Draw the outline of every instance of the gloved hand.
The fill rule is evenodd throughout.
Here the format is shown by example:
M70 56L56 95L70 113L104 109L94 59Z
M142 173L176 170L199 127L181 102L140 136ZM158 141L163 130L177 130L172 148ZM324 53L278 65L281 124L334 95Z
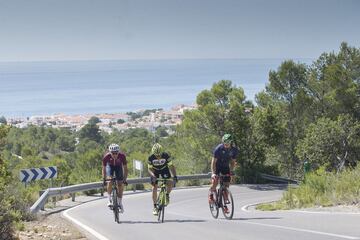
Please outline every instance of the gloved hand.
M127 179L123 180L123 184L126 186L128 186L128 182L125 180Z
M177 176L174 176L173 179L176 184L178 181L178 180Z

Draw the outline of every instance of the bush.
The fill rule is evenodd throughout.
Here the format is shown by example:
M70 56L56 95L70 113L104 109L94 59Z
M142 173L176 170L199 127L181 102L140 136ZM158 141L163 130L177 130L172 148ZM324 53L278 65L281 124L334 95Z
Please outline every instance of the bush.
M297 188L291 187L284 193L282 198L280 201L273 203L260 205L258 209L269 210L284 209L301 208L317 206L332 206L342 204L356 204L360 203L360 180L360 165L355 169L348 169L338 174L331 172L326 172L324 166L315 172L306 175L304 182Z

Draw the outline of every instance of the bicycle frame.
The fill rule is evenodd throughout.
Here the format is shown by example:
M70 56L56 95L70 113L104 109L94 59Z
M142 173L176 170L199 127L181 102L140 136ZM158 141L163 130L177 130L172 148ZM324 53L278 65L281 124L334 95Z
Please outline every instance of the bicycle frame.
M112 186L111 197L113 206L112 207L112 208L114 215L115 222L120 223L119 217L120 207L118 203L118 193L117 182L116 178L112 177L111 179L106 180L106 182L111 182Z
M214 218L218 218L219 210L220 207L226 219L232 219L234 211L234 206L232 194L230 190L225 186L224 179L225 177L229 177L231 175L220 175L219 177L220 183L220 187L213 193L215 193L214 200L216 200L212 203L209 202L210 211L212 215ZM231 206L230 212L229 213L227 205ZM225 198L226 195L226 200Z
M157 198L156 205L157 203L158 213L158 222L164 222L164 215L166 204L167 206L166 202L167 184L165 184L169 181L172 181L172 179L158 179L158 185L160 181L160 191Z

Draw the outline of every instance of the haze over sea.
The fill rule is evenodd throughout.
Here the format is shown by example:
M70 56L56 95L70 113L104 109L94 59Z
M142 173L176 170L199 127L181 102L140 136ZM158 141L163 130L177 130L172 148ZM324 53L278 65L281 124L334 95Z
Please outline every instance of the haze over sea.
M247 99L254 101L256 93L264 89L268 79L268 74L271 69L276 70L284 59L214 59L208 60L201 59L197 60L124 60L90 61L40 62L0 62L0 116L11 117L24 117L36 115L51 115L57 113L74 114L97 113L116 113L146 109L161 108L168 109L179 104L195 104L197 95L204 89L210 89L213 83L223 79L230 80L237 86L244 89ZM294 61L310 64L312 59L297 59Z

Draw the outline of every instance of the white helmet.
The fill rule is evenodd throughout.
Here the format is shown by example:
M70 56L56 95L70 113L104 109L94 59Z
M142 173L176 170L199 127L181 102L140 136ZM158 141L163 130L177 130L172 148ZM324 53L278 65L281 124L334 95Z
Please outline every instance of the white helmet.
M120 148L118 144L113 144L115 143L111 144L110 144L109 148L108 148L110 152L119 152L120 150Z

